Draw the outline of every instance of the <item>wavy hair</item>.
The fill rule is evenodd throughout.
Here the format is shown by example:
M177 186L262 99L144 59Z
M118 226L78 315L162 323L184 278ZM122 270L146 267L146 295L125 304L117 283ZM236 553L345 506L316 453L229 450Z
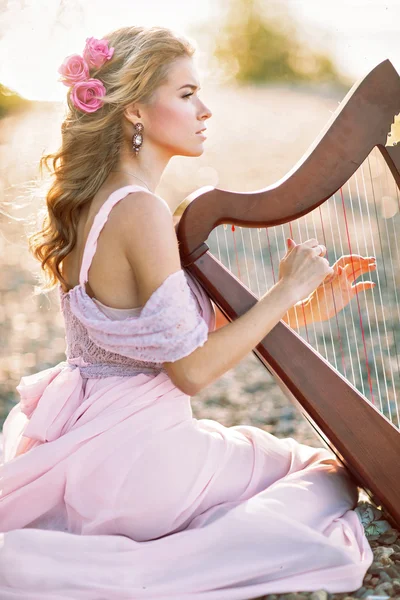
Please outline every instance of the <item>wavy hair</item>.
M113 56L100 67L90 69L90 77L100 79L106 87L103 106L93 113L83 113L74 106L70 98L71 87L67 93L68 110L61 126L62 137L61 146L56 152L42 155L39 162L39 170L42 175L44 165L54 178L46 194L46 208L41 229L28 237L29 250L41 264L43 281L34 293L49 292L61 281L67 289L69 287L60 270L63 260L74 248L77 237L77 228L80 209L92 199L112 170L116 167L123 142L123 112L126 106L133 102L150 103L157 88L167 80L170 65L175 59L186 56L191 57L197 49L188 40L178 35L170 29L157 26L149 27L134 26L121 28L103 36L115 50Z

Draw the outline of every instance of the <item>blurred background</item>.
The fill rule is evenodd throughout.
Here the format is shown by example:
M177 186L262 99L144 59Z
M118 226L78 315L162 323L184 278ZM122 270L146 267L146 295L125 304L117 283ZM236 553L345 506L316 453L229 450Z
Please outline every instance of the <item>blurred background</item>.
M329 120L352 85L383 60L389 59L400 73L399 0L340 0L330 3L313 0L196 0L148 0L144 3L118 0L0 0L0 270L0 428L11 407L19 400L15 387L23 376L50 367L65 359L64 325L56 290L47 295L32 296L40 266L27 251L26 223L36 219L45 205L46 182L39 179L38 164L41 154L55 150L60 144L60 126L65 110L65 86L58 82L57 69L67 55L81 52L87 36L103 37L108 31L126 25L159 25L169 27L188 37L199 48L195 54L202 88L200 96L213 112L202 157L173 157L156 192L177 207L193 190L208 185L238 191L251 191L267 187L282 178L301 158ZM227 426L244 423L256 425L281 437L293 436L310 445L321 445L311 428L287 400L251 352L242 362L191 400L195 417L216 419Z

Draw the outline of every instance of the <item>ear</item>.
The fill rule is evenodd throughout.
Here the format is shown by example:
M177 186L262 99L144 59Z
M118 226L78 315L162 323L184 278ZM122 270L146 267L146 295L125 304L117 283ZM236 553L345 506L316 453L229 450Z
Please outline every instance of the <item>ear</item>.
M131 123L135 123L137 120L141 118L141 114L137 104L132 102L126 106L123 112L123 114L127 120L131 122Z

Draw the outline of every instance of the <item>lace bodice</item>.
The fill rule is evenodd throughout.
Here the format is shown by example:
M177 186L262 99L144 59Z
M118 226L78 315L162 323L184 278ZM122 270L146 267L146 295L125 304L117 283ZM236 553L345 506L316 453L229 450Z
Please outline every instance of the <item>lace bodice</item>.
M140 373L158 373L164 371L162 362L173 362L186 356L205 343L209 331L215 330L215 313L213 305L203 289L191 275L183 269L169 275L150 297L144 306L139 309L126 309L127 317L112 317L112 308L103 305L103 311L97 301L86 293L85 284L88 279L88 271L96 249L98 237L113 206L128 194L144 187L131 185L119 189L112 193L102 206L95 218L85 246L78 285L65 293L59 285L60 303L65 322L67 363L79 366L83 378L117 376L130 376Z

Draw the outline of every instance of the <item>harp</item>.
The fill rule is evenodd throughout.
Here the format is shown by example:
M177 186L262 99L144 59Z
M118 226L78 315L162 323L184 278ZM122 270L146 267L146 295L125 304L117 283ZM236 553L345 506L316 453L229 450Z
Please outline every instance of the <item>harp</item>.
M324 442L348 468L358 486L364 489L375 504L382 506L391 525L400 526L400 445L399 390L400 312L397 288L400 281L400 242L397 238L400 218L400 145L393 141L395 130L400 124L394 119L400 112L400 77L390 61L385 60L354 84L314 143L288 174L274 184L255 192L241 193L207 186L192 193L178 208L181 212L176 228L182 266L192 274L228 321L233 321L252 307L274 282L280 258L285 254L285 237L293 237L298 243L314 236L327 247L327 257L331 265L342 254L358 254L376 257L375 288L356 295L345 308L331 319L299 327L280 321L252 351L287 395L297 406ZM243 249L245 238L249 240L250 258ZM233 251L231 263L229 250Z

